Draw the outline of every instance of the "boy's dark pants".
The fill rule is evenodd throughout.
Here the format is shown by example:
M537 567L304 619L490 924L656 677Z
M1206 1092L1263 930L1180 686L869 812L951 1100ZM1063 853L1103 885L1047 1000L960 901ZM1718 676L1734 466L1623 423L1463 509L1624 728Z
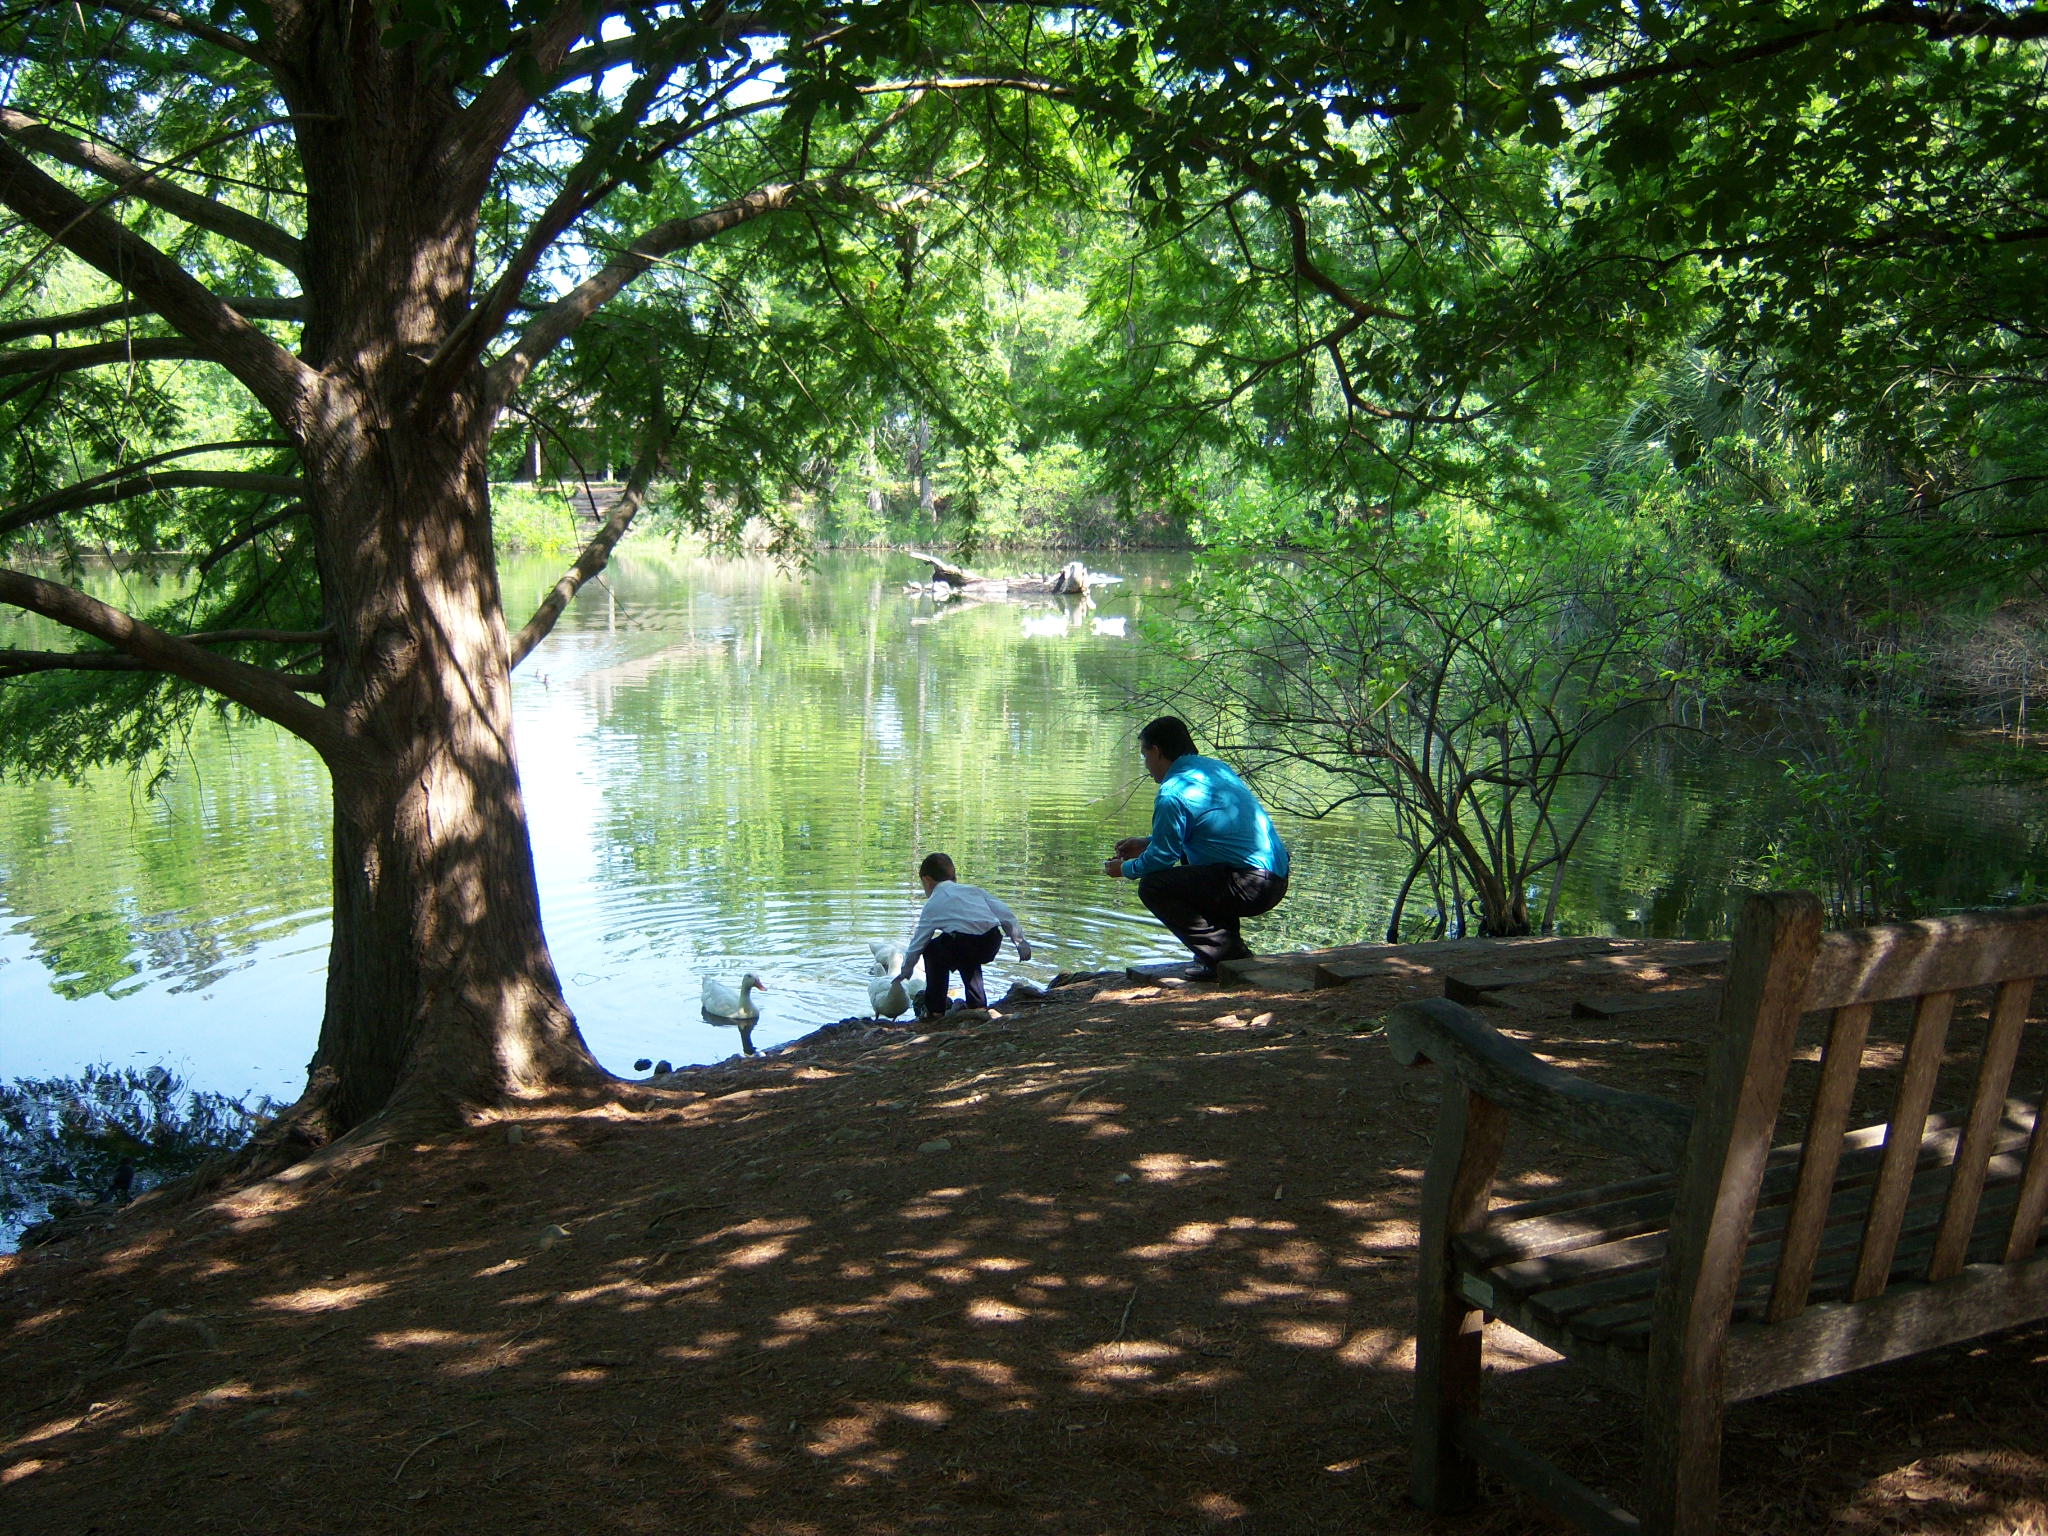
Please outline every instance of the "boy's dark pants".
M1271 911L1287 893L1288 877L1257 869L1220 865L1180 865L1146 872L1138 881L1138 893L1145 906L1188 947L1199 964L1213 969L1226 960L1247 957L1251 952L1242 939L1238 920Z
M927 980L922 1010L929 1017L947 1012L951 975L957 970L962 980L965 1007L979 1009L987 1008L981 968L994 959L1004 936L999 928L979 934L960 934L942 931L929 941L921 955Z

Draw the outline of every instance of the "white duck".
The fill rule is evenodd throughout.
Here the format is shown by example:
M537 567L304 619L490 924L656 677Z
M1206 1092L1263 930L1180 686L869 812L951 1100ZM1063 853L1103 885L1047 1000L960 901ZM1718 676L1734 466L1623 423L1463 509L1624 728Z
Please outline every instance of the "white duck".
M875 1017L894 1018L909 1010L926 991L926 981L921 969L913 972L907 981L898 982L895 977L902 966L904 952L901 944L884 941L869 941L873 961L867 987Z
M879 1018L897 1018L911 1008L911 996L904 982L891 975L872 975L866 978L872 1016Z
M705 1014L724 1019L749 1020L759 1018L759 1006L751 994L756 990L767 990L766 985L758 976L750 973L743 977L737 988L730 983L717 978L705 977L702 988L702 1009Z

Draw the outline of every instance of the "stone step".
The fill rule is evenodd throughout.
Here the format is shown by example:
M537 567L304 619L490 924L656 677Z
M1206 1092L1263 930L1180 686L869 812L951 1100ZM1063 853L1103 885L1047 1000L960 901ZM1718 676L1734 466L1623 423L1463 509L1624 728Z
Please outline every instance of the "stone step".
M1127 980L1139 983L1175 987L1186 986L1195 983L1196 965L1191 961L1181 962L1160 962L1132 965L1126 968L1124 974Z
M1228 962L1221 968L1225 975L1243 985L1270 991L1311 991L1322 985L1317 976L1317 967L1255 958Z
M1345 986L1357 981L1406 974L1403 970L1382 960L1339 959L1319 961L1313 966L1316 987L1323 988Z
M1558 979L1565 973L1555 965L1527 965L1511 969L1479 970L1446 973L1444 977L1444 996L1468 1005L1482 1005L1492 1000L1492 994Z
M1693 987L1680 990L1658 993L1615 993L1584 996L1574 999L1571 1010L1574 1017L1605 1019L1666 1009L1697 998L1707 989Z

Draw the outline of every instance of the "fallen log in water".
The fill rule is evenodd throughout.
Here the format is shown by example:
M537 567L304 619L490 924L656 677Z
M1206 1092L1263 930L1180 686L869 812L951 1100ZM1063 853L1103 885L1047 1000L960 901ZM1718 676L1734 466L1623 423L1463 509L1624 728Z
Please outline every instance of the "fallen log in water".
M1093 589L1123 581L1121 576L1089 571L1083 561L1070 561L1057 573L988 577L919 550L907 550L903 553L931 565L932 581L907 583L905 590L941 601L959 597L994 600L1052 595L1086 596Z

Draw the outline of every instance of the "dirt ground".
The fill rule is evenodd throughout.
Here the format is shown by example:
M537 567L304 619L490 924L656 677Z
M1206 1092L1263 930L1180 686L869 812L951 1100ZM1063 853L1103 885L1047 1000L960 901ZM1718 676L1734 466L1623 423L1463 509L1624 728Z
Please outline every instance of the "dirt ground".
M1557 960L1550 980L1505 994L1496 1019L1562 1063L1689 1102L1714 993L1698 946L1623 945L1610 959L1531 941L1519 948L1428 947L1372 977L1313 991L1083 979L953 1031L846 1025L784 1053L674 1074L675 1092L653 1106L513 1116L332 1174L201 1204L140 1203L105 1232L0 1261L0 1529L18 1533L599 1531L814 1536L848 1533L1510 1533L1554 1528L1532 1505L1503 1491L1470 1516L1431 1520L1405 1503L1414 1204L1435 1112L1435 1075L1394 1064L1374 1022L1398 997L1442 992L1446 971L1484 959ZM1736 1408L1727 1424L1724 1523L1730 1533L2048 1533L2048 1328L2026 1330ZM1525 1348L1495 1352L1490 1402L1526 1439L1626 1500L1636 1454L1628 1404ZM1514 1145L1505 1200L1572 1178L1637 1174L1536 1141ZM1620 989L1665 1005L1574 1018L1573 1000Z

